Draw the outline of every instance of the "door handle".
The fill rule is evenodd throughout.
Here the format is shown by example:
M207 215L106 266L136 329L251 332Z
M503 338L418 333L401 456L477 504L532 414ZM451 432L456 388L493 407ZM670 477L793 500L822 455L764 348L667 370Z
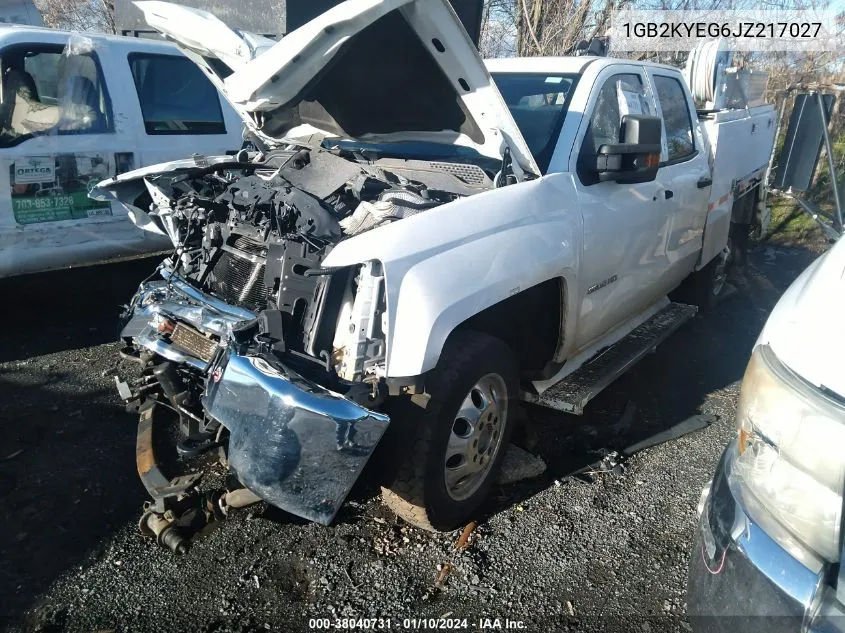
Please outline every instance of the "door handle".
M672 198L674 194L672 190L664 190L664 196L667 200Z
M708 187L712 185L712 178L708 177L701 177L697 182L697 188L702 189Z

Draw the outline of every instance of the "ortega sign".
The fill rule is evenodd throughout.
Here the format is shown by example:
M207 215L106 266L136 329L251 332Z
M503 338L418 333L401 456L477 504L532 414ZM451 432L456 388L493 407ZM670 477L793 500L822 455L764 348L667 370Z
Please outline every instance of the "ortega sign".
M14 163L13 170L13 184L50 183L55 182L55 161L50 155L45 157L30 157L18 160Z

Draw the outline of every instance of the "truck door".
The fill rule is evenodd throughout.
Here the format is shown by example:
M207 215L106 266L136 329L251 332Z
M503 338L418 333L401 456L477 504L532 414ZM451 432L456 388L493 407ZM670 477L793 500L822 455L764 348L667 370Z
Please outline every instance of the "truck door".
M655 181L635 184L622 184L614 182L598 182L587 167L595 164L595 155L600 145L620 143L621 119L625 114L655 115L656 111L649 85L641 67L630 65L612 65L599 73L586 105L584 119L576 137L577 155L572 160L579 206L583 216L584 236L581 269L579 273L580 310L577 327L577 347L582 348L653 304L665 291L660 284L668 266L666 248L669 215L660 172Z
M119 146L131 147L131 140L123 138L116 127L112 99L105 81L98 51L87 37L60 42L11 43L0 51L1 82L0 92L0 276L83 263L118 254L126 244L122 229L137 231L127 220L121 206L90 200L87 194L93 184L114 174L120 167Z
M668 266L662 284L667 292L676 286L693 270L701 251L710 190L710 170L701 132L694 114L695 108L688 90L683 86L679 73L660 69L649 69L648 73L652 82L657 106L663 121L663 148L659 173L660 182L665 186L664 197L668 196L666 209L669 223L667 234L666 251Z

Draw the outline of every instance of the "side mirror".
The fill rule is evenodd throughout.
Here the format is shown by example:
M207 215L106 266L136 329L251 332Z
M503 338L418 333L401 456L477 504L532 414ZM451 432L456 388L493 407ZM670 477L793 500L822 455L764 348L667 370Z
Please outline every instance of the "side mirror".
M620 134L621 143L600 146L595 157L595 172L599 182L610 181L626 184L647 182L655 180L660 160L662 126L660 118L651 116L629 114L622 117Z

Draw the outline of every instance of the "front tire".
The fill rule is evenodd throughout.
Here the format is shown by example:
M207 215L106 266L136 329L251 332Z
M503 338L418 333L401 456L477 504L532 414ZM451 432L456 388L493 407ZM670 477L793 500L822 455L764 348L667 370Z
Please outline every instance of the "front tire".
M458 331L449 337L436 367L426 378L426 390L430 397L426 409L414 407L404 422L409 430L410 453L401 465L393 484L382 489L383 500L392 511L409 523L430 531L449 531L467 522L486 497L500 470L512 431L518 385L517 364L509 348L496 338L478 332Z

